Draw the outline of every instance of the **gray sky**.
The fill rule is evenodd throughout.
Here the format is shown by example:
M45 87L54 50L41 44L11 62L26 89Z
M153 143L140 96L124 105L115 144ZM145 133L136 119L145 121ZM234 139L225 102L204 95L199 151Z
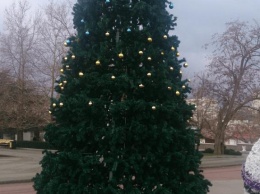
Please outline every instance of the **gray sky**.
M225 23L231 21L236 20L253 22L253 18L260 23L260 0L172 0L175 8L169 11L178 18L176 30L172 33L176 34L181 42L179 49L181 57L185 57L189 65L188 68L183 70L185 75L191 76L195 72L203 70L207 63L206 56L210 55L210 51L205 50L201 47L210 41L211 37L214 33L222 33L225 29ZM12 0L0 0L0 31L2 31L3 21L3 14L6 7L11 5ZM47 0L28 0L35 8L39 5L43 5L49 1Z

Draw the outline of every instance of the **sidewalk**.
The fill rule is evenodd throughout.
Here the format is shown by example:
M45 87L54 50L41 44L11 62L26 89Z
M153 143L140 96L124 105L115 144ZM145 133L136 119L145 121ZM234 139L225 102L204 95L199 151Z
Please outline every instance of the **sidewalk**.
M13 183L17 183L30 182L37 172L41 172L41 168L39 163L42 158L42 150L32 149L6 149L0 147L0 184ZM214 171L214 169L221 171L217 173L231 173L226 171L225 171L223 167L227 167L228 168L234 166L238 168L246 161L247 152L241 156L207 156L202 159L201 167L205 174L208 170ZM238 179L226 179L222 180L216 179L208 179L213 183L213 187L210 187L210 191L209 194L238 194L243 193L243 185L241 177L237 174ZM1 184L0 189L1 191Z

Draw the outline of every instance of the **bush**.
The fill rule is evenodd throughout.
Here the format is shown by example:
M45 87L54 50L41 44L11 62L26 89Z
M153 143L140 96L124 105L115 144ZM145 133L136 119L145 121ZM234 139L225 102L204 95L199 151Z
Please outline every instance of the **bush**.
M211 148L207 148L202 152L205 153L213 153L215 151Z
M16 141L16 147L24 148L28 148L43 149L54 149L53 146L52 146L48 143L47 142L33 141Z
M242 153L238 151L236 151L232 149L225 149L224 152L224 154L229 155L242 155Z

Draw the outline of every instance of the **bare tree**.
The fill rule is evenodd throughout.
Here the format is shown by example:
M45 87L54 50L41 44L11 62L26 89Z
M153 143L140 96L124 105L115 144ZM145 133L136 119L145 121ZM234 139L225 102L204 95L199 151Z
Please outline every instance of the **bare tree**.
M213 40L211 44L215 49L212 54L211 61L207 68L205 76L200 78L201 83L207 83L202 85L206 91L204 97L215 100L218 105L216 117L215 146L214 154L224 154L224 149L225 133L228 128L228 124L236 115L239 111L245 108L252 108L251 103L253 101L260 98L260 88L259 84L260 72L259 64L260 60L260 26L255 22L251 27L248 23L237 21L227 23L227 30L222 34L217 34L213 36Z
M21 98L20 94L19 81L12 76L9 70L1 70L0 73L0 126L1 124L0 130L18 129L18 134L24 130L35 128L43 127L47 123L49 122L49 117L47 112L48 98L40 93L35 89L34 83L26 82L24 83L23 102L23 108L21 113L20 104Z
M27 125L28 121L28 117L32 117L28 114L28 95L28 89L35 91L37 91L37 83L39 75L34 67L35 67L38 62L37 59L37 53L39 50L41 15L37 11L34 16L33 13L32 15L29 3L26 1L20 1L12 4L9 8L5 10L4 33L0 34L0 45L1 65L5 66L10 68L12 75L14 79L13 91L15 91L10 98L14 100L15 106L15 111L17 111L17 115L13 114L13 115L19 123L15 126L20 129L24 129ZM18 139L21 139L21 133L18 134Z
M41 37L41 51L38 57L40 63L39 64L38 69L42 74L45 80L42 82L44 86L48 86L49 90L48 90L48 94L52 99L54 96L54 89L55 81L60 73L60 65L63 58L67 52L66 46L64 48L64 43L67 38L73 35L74 32L72 14L71 15L72 10L71 5L69 1L67 1L56 3L52 0L43 9L43 21L41 25L42 26L40 35Z

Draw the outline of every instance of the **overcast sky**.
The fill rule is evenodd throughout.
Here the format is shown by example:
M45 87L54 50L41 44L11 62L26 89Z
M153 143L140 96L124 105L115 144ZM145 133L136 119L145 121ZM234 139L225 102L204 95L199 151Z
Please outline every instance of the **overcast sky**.
M178 36L181 43L179 49L182 57L185 57L189 65L183 72L191 76L194 72L198 72L204 69L207 63L206 56L210 55L210 51L203 50L202 46L209 42L213 33L222 33L225 29L225 23L236 20L253 22L253 18L260 23L260 0L172 0L175 9L169 10L178 18L176 30L173 32ZM0 31L2 31L4 9L12 3L12 0L0 0ZM41 6L48 2L48 0L28 0L34 7Z

